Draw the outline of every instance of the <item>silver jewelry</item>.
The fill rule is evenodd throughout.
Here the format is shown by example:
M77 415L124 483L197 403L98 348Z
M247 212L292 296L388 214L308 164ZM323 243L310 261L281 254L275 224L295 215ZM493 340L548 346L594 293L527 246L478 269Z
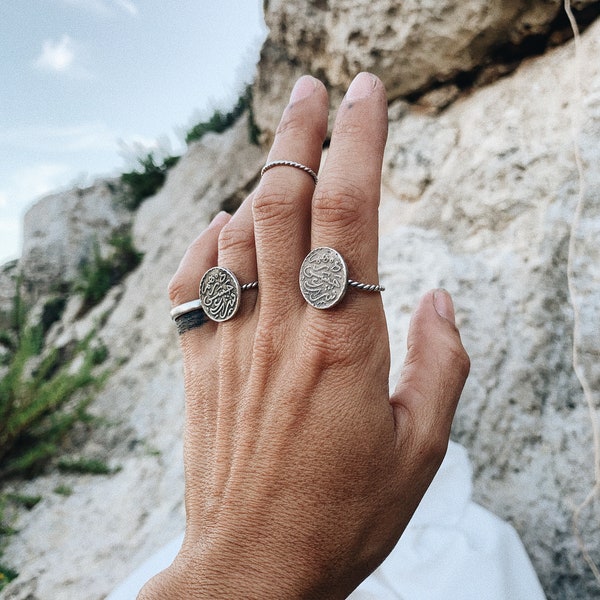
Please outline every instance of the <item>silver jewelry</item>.
M210 320L209 319L201 308L200 309L194 310L181 315L176 318L175 322L179 336L191 330L201 327Z
M261 172L261 178L264 174L264 173L272 168L279 166L285 166L294 167L302 170L307 173L313 178L315 185L317 184L318 180L317 174L310 168L300 163L294 161L282 160L278 160L267 163L262 169Z
M343 298L349 285L366 292L379 292L384 291L384 287L377 284L366 284L349 279L347 266L340 253L330 247L320 247L311 251L304 260L301 266L299 280L301 292L307 303L318 309L326 309L337 305Z
M201 301L198 299L188 302L184 303L175 307L171 309L170 314L171 318L175 321L181 316L194 311L202 310Z
M223 267L213 267L204 274L200 282L199 291L199 301L202 308L208 317L212 320L218 322L223 322L232 318L238 310L241 297L241 292L250 289L256 289L258 286L258 280L247 284L241 285L234 274L230 270Z

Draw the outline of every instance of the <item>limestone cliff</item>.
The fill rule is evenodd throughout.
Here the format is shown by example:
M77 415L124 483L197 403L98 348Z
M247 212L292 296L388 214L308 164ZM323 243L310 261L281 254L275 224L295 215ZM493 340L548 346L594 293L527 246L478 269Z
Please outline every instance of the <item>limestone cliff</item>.
M594 23L600 2L579 2L580 16L587 25L577 58L574 43L564 40L567 31L559 0L507 2L313 0L300 3L265 1L269 30L255 84L254 114L268 142L296 75L309 71L326 81L336 102L353 74L367 68L381 75L389 90L390 132L383 173L381 273L393 352L392 379L398 377L410 313L420 295L433 286L445 286L455 297L458 323L474 365L455 420L453 437L467 447L474 466L476 500L514 525L524 540L549 599L597 598L600 588L582 553L600 564L598 493L583 504L595 485L594 428L600 415L600 202L600 23ZM95 326L109 351L113 374L91 408L105 420L78 451L104 457L121 471L102 478L50 474L20 485L21 492L42 494L43 501L22 516L6 554L22 573L5 592L7 598L101 598L124 575L183 528L181 442L183 396L177 340L169 316L165 287L186 246L221 207L234 207L255 184L268 149L249 145L244 120L222 135L211 135L194 145L172 170L162 191L144 203L132 221L135 245L145 253L142 265L81 320L68 311L49 333L49 341L58 346L83 337ZM75 492L67 498L52 492L58 482L67 482ZM533 37L538 43L536 52L525 52ZM572 517L580 505L578 531ZM509 45L513 50L509 67L506 58ZM578 373L589 391L586 399Z

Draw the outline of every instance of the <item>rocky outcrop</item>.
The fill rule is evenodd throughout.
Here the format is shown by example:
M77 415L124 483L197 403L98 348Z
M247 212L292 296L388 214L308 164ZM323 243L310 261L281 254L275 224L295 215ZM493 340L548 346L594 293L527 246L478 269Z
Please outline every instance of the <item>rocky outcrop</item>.
M541 52L551 42L551 32L558 31L560 40L567 25L562 0L496 2L443 0L416 0L408 3L391 0L313 0L297 3L280 0L265 0L265 16L270 35L262 49L261 64L254 89L254 109L255 119L266 140L270 140L277 125L278 109L286 103L289 82L306 73L311 73L326 82L332 93L332 107L336 107L342 95L356 73L365 70L376 73L385 84L390 100L419 95L433 88L447 87L435 100L444 104L456 94L455 85L469 86L478 78L488 80L512 70L523 56ZM574 7L597 15L599 2L592 0L573 2ZM491 69L485 74L480 72L488 65Z
M475 499L513 524L523 539L550 600L596 598L600 587L583 558L583 549L600 564L598 497L581 509L577 535L572 518L595 484L593 424L598 421L600 401L600 203L600 22L586 30L577 62L572 42L522 63L513 74L457 97L447 109L436 114L403 98L390 102L390 131L384 166L381 217L381 275L393 353L392 381L399 373L410 314L419 296L431 287L445 286L455 297L458 323L472 360L472 371L457 413L452 436L467 448L474 466ZM186 246L222 207L233 209L256 183L267 150L248 145L244 122L220 136L210 136L191 148L172 171L163 190L142 206L132 227L136 244L145 254L142 265L83 320L73 323L65 316L49 334L57 345L82 336L101 320L100 336L109 349L113 374L92 407L104 422L79 451L103 457L122 470L103 478L50 475L22 485L21 493L42 494L43 500L20 519L6 555L22 574L6 591L6 598L102 598L118 580L183 528L181 442L183 395L176 337L169 319L165 288ZM512 14L515 36L530 22L542 30L557 16L559 2L500 3L503 7L481 2L464 2L451 13L447 3L401 3L406 30L419 26L422 38L442 40L427 47L436 54L440 67L428 79L455 69L468 70L473 42L447 52L441 41L467 28L493 31ZM282 59L293 45L291 32L285 46L274 22L315 32L320 17L329 18L327 31L350 31L358 23L373 50L393 47L377 33L383 3L356 2L310 2L308 14L291 19L292 3L268 3L271 37L263 52L280 51ZM314 49L316 62L302 65L302 49L288 71L267 60L259 67L259 88L270 77L270 91L262 89L263 125L270 129L283 107L297 71L317 69L338 94L353 71L381 64L365 51L357 64L336 59L338 47L330 47L331 69ZM402 45L404 38L394 30L406 70L417 58L421 45ZM74 494L67 497L52 492L60 482L72 486ZM589 389L590 411L577 372ZM393 94L406 94L387 79ZM583 178L579 178L576 156L581 157ZM397 80L411 80L410 71Z
M119 200L122 191L117 181L108 180L98 182L87 188L76 188L49 196L36 203L25 215L23 236L24 242L19 267L25 290L37 295L58 289L61 284L74 281L78 277L83 263L91 259L96 249L101 253L106 252L109 239L116 232L130 225L132 216Z

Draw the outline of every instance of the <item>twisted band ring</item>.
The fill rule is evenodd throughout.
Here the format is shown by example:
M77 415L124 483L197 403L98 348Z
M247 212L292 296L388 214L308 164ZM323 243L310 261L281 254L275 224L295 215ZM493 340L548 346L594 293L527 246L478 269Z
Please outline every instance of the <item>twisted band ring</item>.
M263 176L265 172L275 167L280 166L287 166L297 168L309 174L313 179L316 186L318 179L317 175L311 168L299 163L294 161L282 160L278 160L267 163L262 169L260 175Z

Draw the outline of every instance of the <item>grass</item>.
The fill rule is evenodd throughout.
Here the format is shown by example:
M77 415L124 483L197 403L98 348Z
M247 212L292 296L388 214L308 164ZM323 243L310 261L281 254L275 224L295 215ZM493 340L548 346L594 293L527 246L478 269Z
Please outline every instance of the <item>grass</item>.
M66 473L102 475L114 474L118 469L114 469L110 467L103 461L95 459L80 458L78 459L68 459L64 458L59 461L58 468L61 472Z
M86 422L90 418L86 411L91 398L90 393L101 385L103 377L95 374L93 369L107 358L107 351L100 346L91 344L91 336L76 348L70 356L53 348L44 356L40 356L42 340L40 326L33 326L25 329L18 341L18 346L11 359L7 372L0 381L0 479L15 475L28 476L36 473L53 457L59 453L61 442L76 422ZM73 361L82 356L78 369L72 369Z
M18 576L18 572L4 564L3 559L4 550L7 542L7 537L15 533L14 529L7 524L5 518L7 499L6 495L2 495L0 498L0 591L14 579Z
M125 173L121 174L121 181L124 187L124 193L121 198L122 204L128 209L132 211L136 210L144 200L156 194L164 184L168 170L174 166L180 158L176 156L170 156L166 158L160 163L156 162L154 155L151 151L146 156L138 158L139 168Z
M96 369L108 356L108 350L102 345L92 343L94 332L69 352L52 349L42 352L45 330L61 310L59 303L51 305L51 319L43 309L39 324L25 325L25 312L20 298L15 298L15 309L10 321L11 329L5 332L13 343L7 370L0 380L0 482L10 477L28 477L38 473L61 452L61 445L75 422L89 422L91 418L85 410L91 399L91 392L102 385L107 372L97 374ZM30 510L40 502L41 497L14 493L0 494L0 591L18 576L18 572L3 562L3 555L8 537L17 533L6 517L6 506L12 505L11 514L19 507ZM106 466L88 461L86 472L106 472ZM85 463L79 460L78 468L70 471L83 472ZM65 487L54 491L67 495L71 492ZM80 367L75 368L76 359Z
M120 178L123 189L121 194L120 201L127 209L133 211L137 210L144 200L156 194L164 184L168 172L179 160L180 156L168 156L160 162L151 151L144 156L138 158L138 168L122 173ZM249 113L248 124L248 138L250 143L258 145L260 132L255 122L252 110L252 86L248 84L232 109L226 112L216 109L208 120L197 123L186 134L185 140L187 144L200 140L208 132L221 133L232 127L245 112Z
M18 572L14 569L6 564L2 560L6 544L9 536L13 535L18 532L10 525L6 521L6 509L9 504L31 510L41 500L41 496L32 496L10 493L0 495L0 591L13 580L18 576Z
M259 131L254 120L252 110L252 87L248 84L233 109L227 112L222 112L219 110L215 110L210 118L195 125L187 132L185 140L187 144L200 140L205 135L210 132L221 133L227 130L234 125L241 116L247 111L249 112L248 131L248 138L251 143L257 145L258 141Z
M83 305L78 316L81 316L91 308L99 303L105 296L109 290L140 264L143 254L135 249L130 232L114 234L109 241L111 248L110 254L105 257L101 254L99 246L96 245L92 258L81 267L79 280L74 284L74 291L82 295L83 299Z

